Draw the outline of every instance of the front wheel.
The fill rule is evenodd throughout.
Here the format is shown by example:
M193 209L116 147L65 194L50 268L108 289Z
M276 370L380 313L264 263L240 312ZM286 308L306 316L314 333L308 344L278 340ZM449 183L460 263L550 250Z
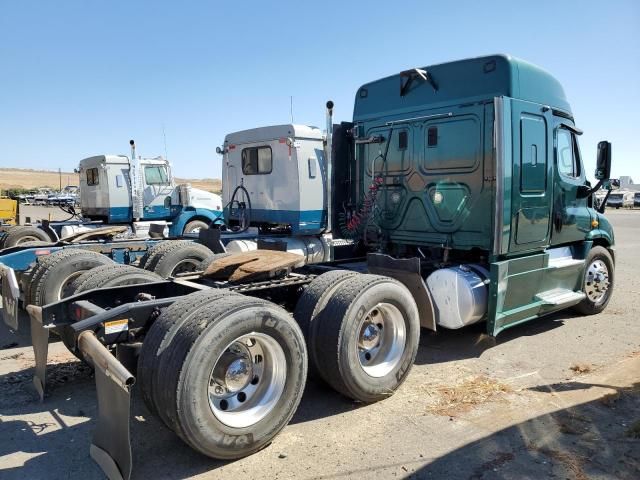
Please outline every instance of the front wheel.
M606 248L599 246L595 246L590 251L585 262L586 267L583 279L582 290L587 297L574 307L578 312L588 316L602 312L606 307L612 295L614 283L614 267L613 260L609 252Z
M199 230L205 230L209 228L208 224L206 222L199 220L193 220L189 222L188 222L184 228L183 233L183 234L198 233L201 231Z

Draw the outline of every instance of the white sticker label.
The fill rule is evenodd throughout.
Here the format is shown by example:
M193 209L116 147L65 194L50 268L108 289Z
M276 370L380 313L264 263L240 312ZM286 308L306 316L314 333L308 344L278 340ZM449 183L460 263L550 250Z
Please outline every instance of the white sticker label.
M106 335L122 332L128 330L128 319L120 319L112 321L105 322L104 327L105 333Z

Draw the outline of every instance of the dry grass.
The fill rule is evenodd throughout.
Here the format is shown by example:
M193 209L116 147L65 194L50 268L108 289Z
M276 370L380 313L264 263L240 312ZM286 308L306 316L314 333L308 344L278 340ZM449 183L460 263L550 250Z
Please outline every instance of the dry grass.
M486 402L498 399L507 393L513 392L510 387L486 376L481 375L465 379L457 385L437 388L437 393L439 397L436 403L428 407L429 411L435 414L454 417Z
M42 187L59 188L60 177L57 171L52 171L25 169L0 168L0 189L18 188L33 189ZM78 174L71 172L62 172L61 177L63 187L67 185L78 185L79 180Z
M60 177L57 171L36 170L30 169L0 168L0 190L14 188L35 189L41 187L59 188ZM189 183L195 188L201 189L218 193L222 190L221 180L212 178L194 179L176 178L176 183ZM79 179L78 174L71 172L62 172L62 186L79 184Z
M184 183L189 183L192 187L216 193L220 193L222 190L222 184L220 179L205 178L203 179L185 179L175 178L177 184Z
M582 363L575 363L568 368L574 372L580 374L584 374L588 373L592 371L592 366L588 364Z

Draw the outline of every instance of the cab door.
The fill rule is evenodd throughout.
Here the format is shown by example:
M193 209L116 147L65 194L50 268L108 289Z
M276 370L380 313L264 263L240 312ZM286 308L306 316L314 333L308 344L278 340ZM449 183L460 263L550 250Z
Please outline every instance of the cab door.
M143 164L143 179L144 219L166 219L170 217L170 208L171 202L170 197L173 190L167 166L163 164Z
M590 229L591 217L588 209L587 198L580 198L579 188L587 183L581 159L577 136L579 131L565 119L556 118L554 132L554 159L556 167L554 173L554 192L552 220L552 232L551 245L558 245L584 240Z
M534 103L511 99L512 164L511 204L512 208L510 252L521 252L546 248L550 241L551 195L552 189L551 167L552 159L551 138L552 117L549 109Z

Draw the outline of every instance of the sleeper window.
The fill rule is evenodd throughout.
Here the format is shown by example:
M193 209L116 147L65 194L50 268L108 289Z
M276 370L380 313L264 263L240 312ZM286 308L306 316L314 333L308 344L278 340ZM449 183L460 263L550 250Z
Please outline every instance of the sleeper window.
M87 169L86 174L87 185L90 186L94 186L99 184L99 175L98 168L89 168L91 169Z
M242 149L242 170L244 175L267 174L272 173L272 152L270 146L263 146L259 147L253 147Z

